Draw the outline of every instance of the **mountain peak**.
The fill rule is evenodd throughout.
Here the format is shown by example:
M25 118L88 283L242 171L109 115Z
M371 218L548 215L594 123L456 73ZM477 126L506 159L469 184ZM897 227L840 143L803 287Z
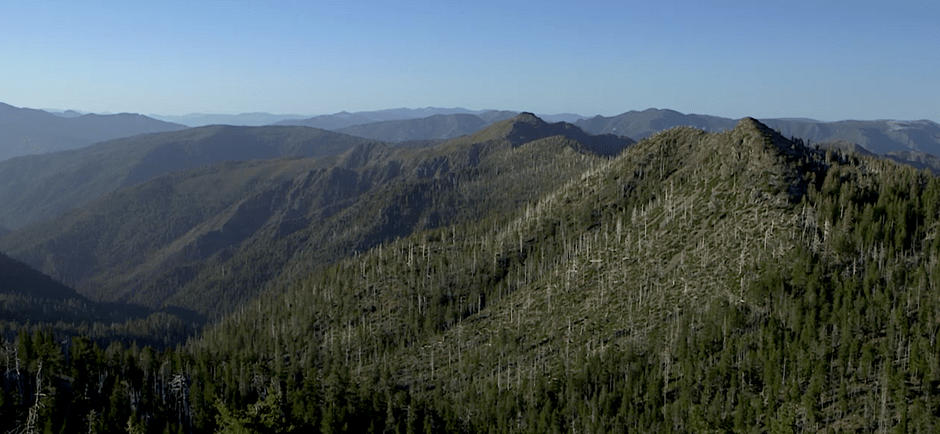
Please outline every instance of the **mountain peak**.
M512 119L513 123L520 122L535 125L546 124L543 120L534 114L530 112L523 112Z
M767 132L772 131L771 129L756 119L751 117L744 117L739 121L735 127L735 130L744 130L748 129L757 130L763 132Z

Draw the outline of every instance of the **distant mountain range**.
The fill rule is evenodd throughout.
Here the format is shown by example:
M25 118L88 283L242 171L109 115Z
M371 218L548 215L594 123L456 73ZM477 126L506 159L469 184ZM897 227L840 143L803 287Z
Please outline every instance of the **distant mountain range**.
M110 115L87 114L83 115L73 112L54 114L41 110L14 107L0 102L0 161L19 156L75 149L102 141L150 133L183 130L186 126L153 119L142 115L125 113Z
M814 143L844 141L857 144L874 154L886 154L894 152L923 152L934 155L940 154L940 125L927 120L913 121L896 121L888 120L823 122L810 119L794 118L762 119L763 123L780 132L783 136L799 138ZM591 134L617 134L640 140L660 131L679 126L689 126L711 132L725 131L734 127L739 120L706 115L684 114L672 110L649 109L641 111L631 111L612 117L597 116L592 118L579 120L574 123ZM894 154L899 159L909 154ZM911 156L916 159L921 157Z
M429 117L414 119L385 121L358 125L343 128L336 131L356 136L391 142L401 142L415 140L436 140L449 139L476 132L484 128L491 123L476 115L464 113L457 114L437 114ZM511 112L506 118L514 116ZM492 121L502 120L498 117Z
M894 121L886 120L825 122L803 118L762 119L765 124L786 136L825 146L829 142L843 141L858 144L861 148L890 159L920 168L940 169L940 161L932 157L940 153L940 125L930 121ZM357 136L394 143L407 141L444 140L476 132L495 122L515 116L516 112L496 111L475 112L462 109L400 109L371 112L349 113L345 112L300 120L287 120L280 123L311 126L338 131ZM577 115L562 115L542 117L545 121L554 122L561 121L572 122L586 132L593 134L613 134L638 140L677 126L689 126L709 132L720 132L733 128L739 120L708 115L686 114L666 109L649 109L641 111L631 111L612 117L596 116L592 118L583 118ZM410 117L425 114L436 110L440 113L418 118Z
M316 116L307 119L281 120L277 125L294 125L307 126L331 130L338 130L358 125L372 124L380 122L405 120L426 118L438 115L449 115L466 114L475 115L486 121L486 126L499 120L508 119L520 113L519 112L490 110L471 110L460 108L440 108L429 107L418 109L412 109L404 108L350 113L345 111L333 114ZM580 115L565 113L552 115L538 115L547 122L573 122L584 117Z
M271 125L281 121L295 119L302 119L310 116L294 114L273 114L260 112L258 113L224 114L218 114L196 113L178 116L170 115L161 115L151 114L150 117L169 122L185 125L191 127L197 127L209 125L257 126Z

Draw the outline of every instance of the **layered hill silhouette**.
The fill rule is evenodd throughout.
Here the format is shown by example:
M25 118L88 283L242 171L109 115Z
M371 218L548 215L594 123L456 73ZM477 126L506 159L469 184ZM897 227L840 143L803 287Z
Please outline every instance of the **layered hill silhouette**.
M594 134L615 134L629 137L635 140L640 140L648 137L658 132L679 126L687 126L711 132L718 132L732 129L738 121L731 119L705 115L685 114L672 110L666 109L662 110L653 108L641 111L631 111L612 117L597 116L579 120L574 123L585 131Z
M418 140L440 140L449 139L479 131L491 123L476 115L461 113L448 115L435 115L430 117L415 119L388 121L358 125L342 128L336 131L351 135L389 142L400 142ZM515 116L514 113L507 117Z
M182 130L185 126L153 119L142 115L125 113L113 115L88 114L75 116L62 116L39 110L14 107L0 102L0 161L18 156L47 153L78 148L102 141L151 133Z
M483 119L486 126L497 121L511 118L520 113L511 111L489 110L471 110L460 108L442 108L429 107L418 109L410 109L406 108L359 112L350 113L345 111L329 115L322 115L304 119L293 119L277 122L276 125L293 125L306 126L331 130L339 130L355 126L393 121L404 121L430 118L440 115L446 116L461 115L472 115ZM576 114L563 113L550 115L538 115L548 122L573 122L584 117ZM399 124L388 124L381 126L367 127L367 131L378 128L388 130L394 125L403 125L397 129L410 125L408 122ZM397 141L383 138L384 141ZM426 120L426 124L434 121ZM397 130L395 134L403 134Z
M199 127L211 125L254 126L262 126L274 124L281 121L307 118L307 116L292 114L274 114L262 112L256 112L254 113L226 114L194 113L186 115L159 115L151 114L150 117L168 122L172 122L190 127Z
M868 151L877 154L886 154L890 152L921 152L940 156L940 125L930 121L891 121L887 120L823 122L807 119L763 119L767 126L780 132L783 136L799 138L812 143L845 141L859 145ZM671 110L648 109L643 111L632 111L611 117L599 116L574 122L580 127L591 134L619 134L639 140L660 131L677 126L689 126L712 132L728 130L736 124L736 120L706 115L684 114Z
M473 139L467 137L429 149L394 148L378 143L363 143L338 156L318 159L269 160L218 165L160 176L139 185L116 191L52 220L15 232L0 240L0 249L26 261L99 301L130 302L153 308L176 306L211 315L227 312L256 296L267 281L301 264L326 264L347 255L414 232L469 220L485 212L508 211L630 145L633 141L613 136L593 137L570 125L548 124L528 113L493 125Z
M333 132L301 127L251 127L209 126L179 131L146 135L105 142L80 149L40 155L20 157L0 163L0 212L0 223L12 229L16 229L51 218L117 189L134 185L165 173L179 171L220 162L287 157L320 157L339 153L368 140Z
M435 115L474 114L483 113L461 108L440 108L428 107L420 109L412 109L404 108L357 112L352 113L344 111L328 115L320 115L305 119L297 119L285 120L275 123L279 125L288 125L305 126L330 130L337 130L353 126L380 122L426 118Z

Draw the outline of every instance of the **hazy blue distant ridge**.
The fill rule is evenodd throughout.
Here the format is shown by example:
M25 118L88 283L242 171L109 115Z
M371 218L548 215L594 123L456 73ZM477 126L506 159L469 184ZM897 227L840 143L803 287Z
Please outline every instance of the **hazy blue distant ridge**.
M75 116L76 112L69 112L65 115L59 115L40 110L14 107L0 102L0 161L19 156L74 149L102 141L151 133L183 130L185 126L153 119L142 115L126 113L107 115L88 114Z

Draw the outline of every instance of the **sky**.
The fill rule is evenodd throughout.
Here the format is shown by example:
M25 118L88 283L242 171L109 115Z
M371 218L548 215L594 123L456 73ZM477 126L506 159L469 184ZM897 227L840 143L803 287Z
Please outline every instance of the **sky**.
M456 107L609 116L650 107L736 118L806 117L827 121L847 119L928 119L940 123L940 2L736 1L342 1L80 1L4 0L0 21L0 101L19 107L170 115L257 112L309 115L406 107Z

